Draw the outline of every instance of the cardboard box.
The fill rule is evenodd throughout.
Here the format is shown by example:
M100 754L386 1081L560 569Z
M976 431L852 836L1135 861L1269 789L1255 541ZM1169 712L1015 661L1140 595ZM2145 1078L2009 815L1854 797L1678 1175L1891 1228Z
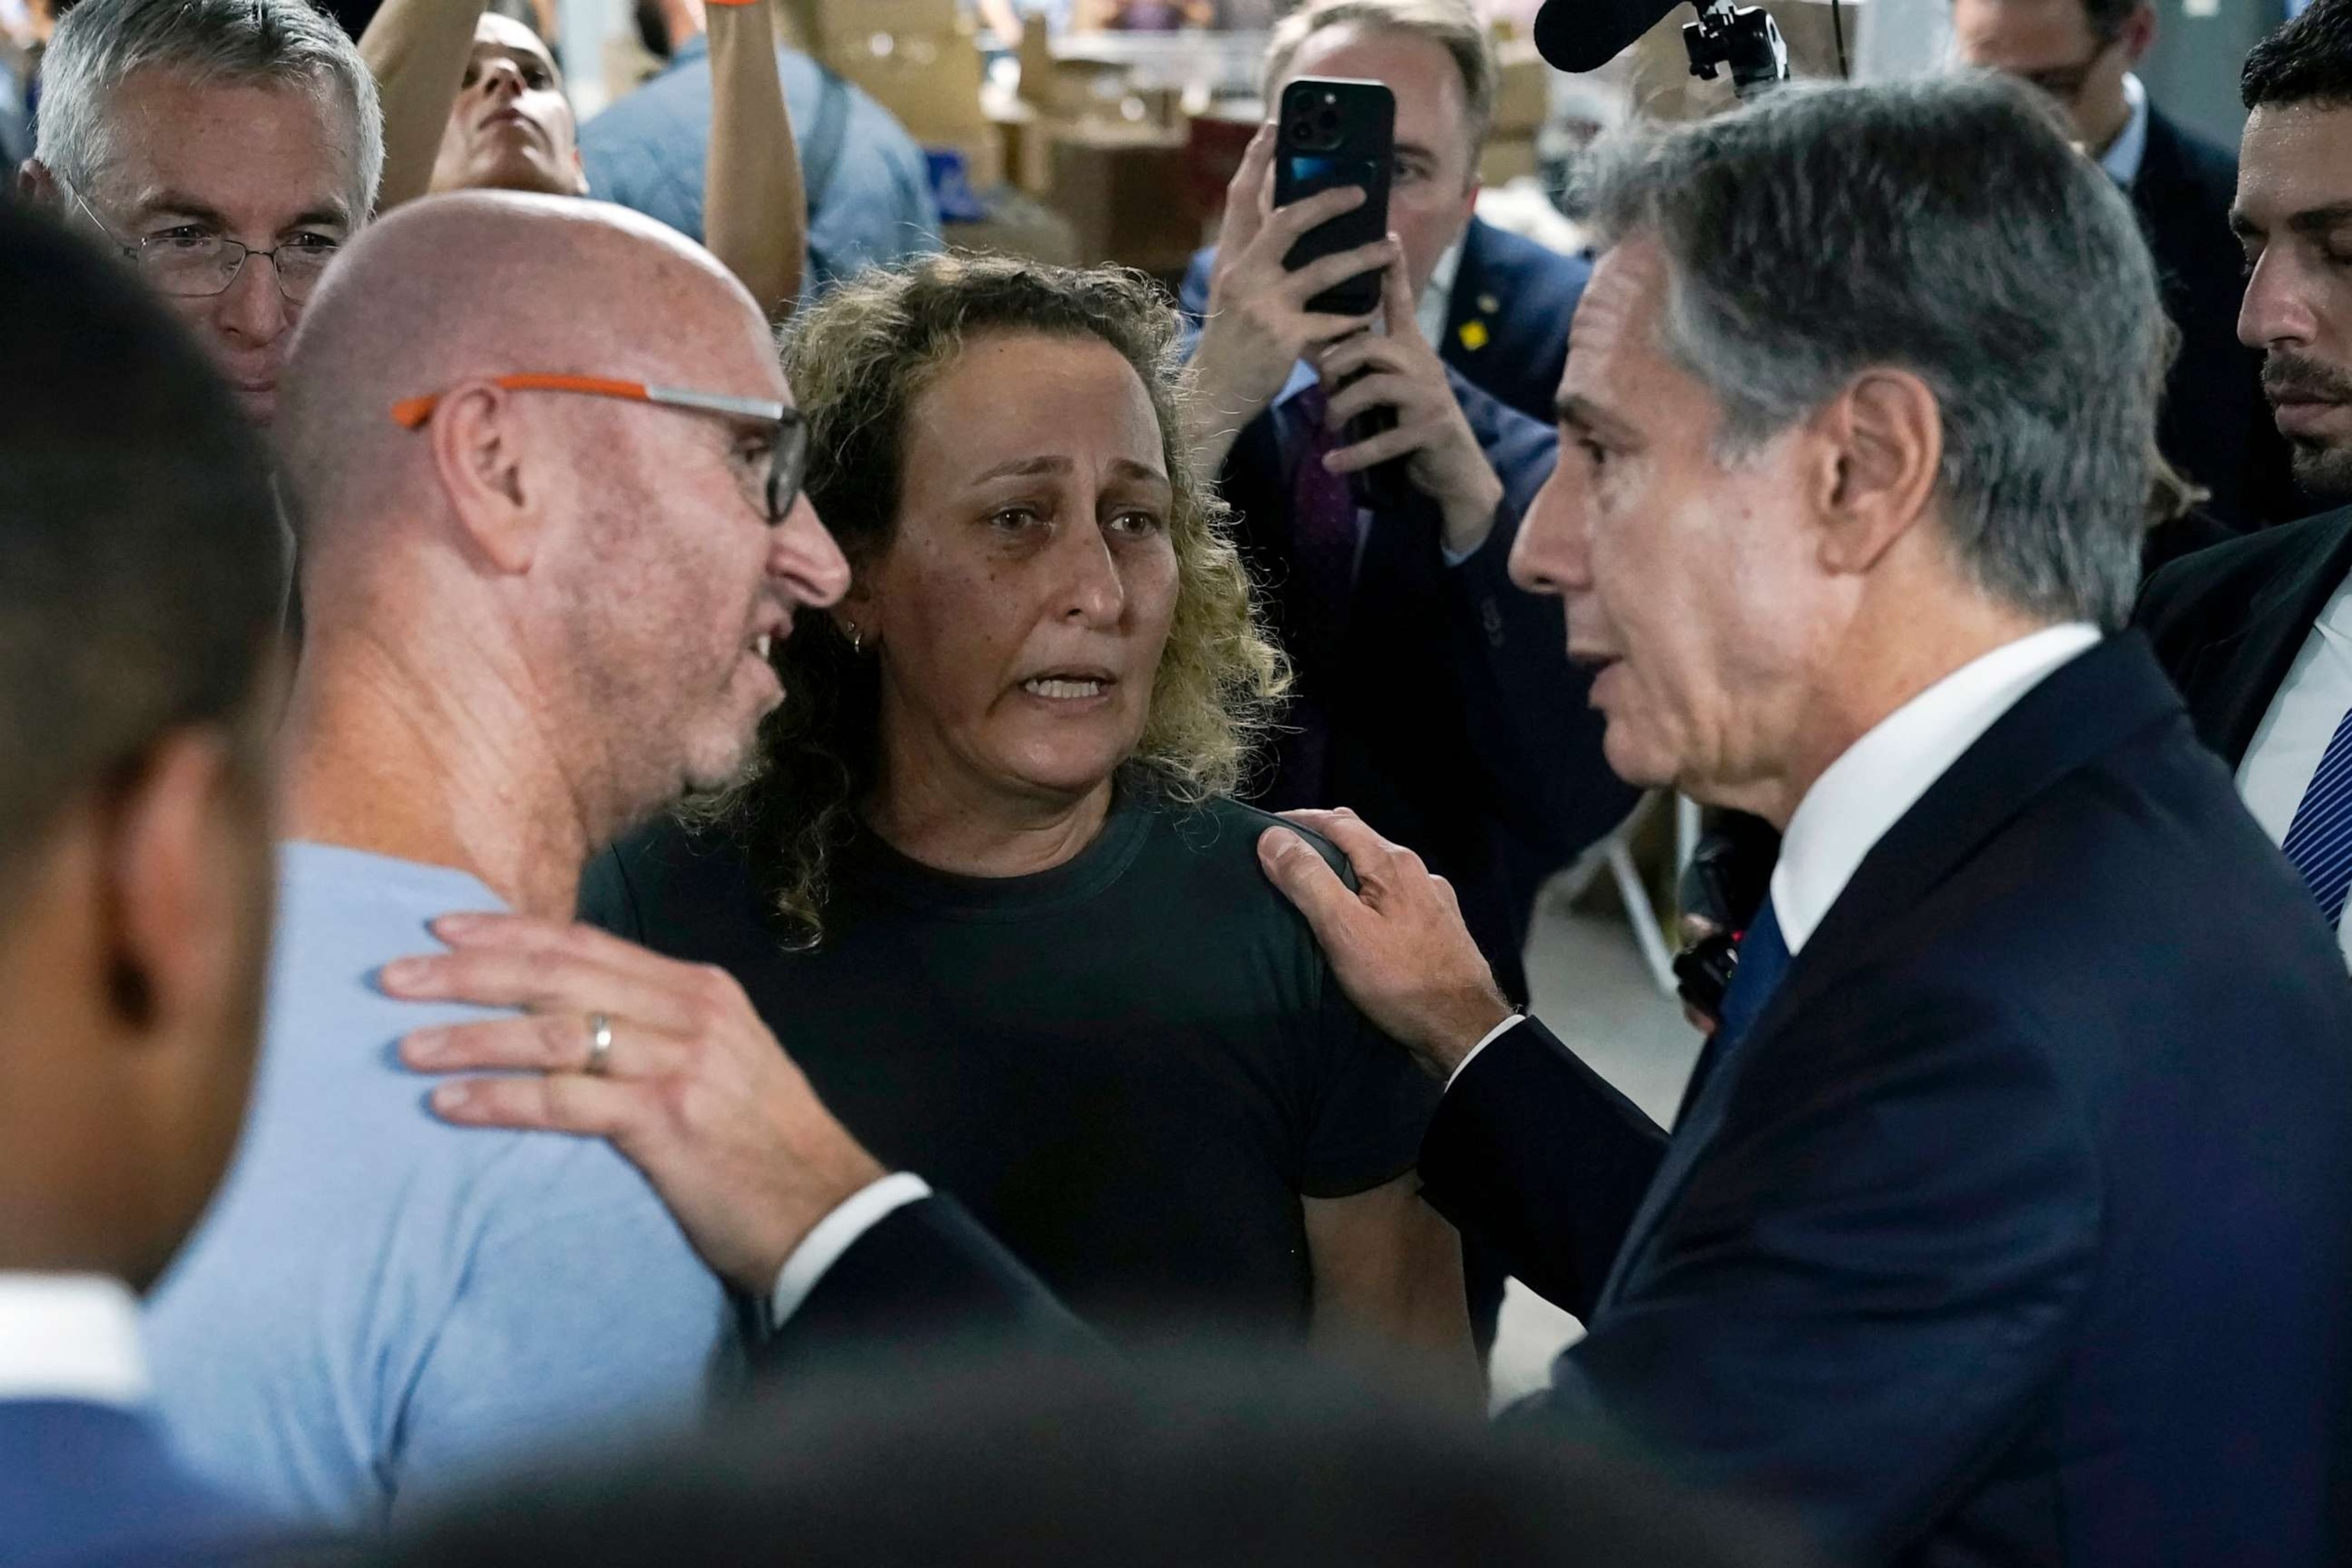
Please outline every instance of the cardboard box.
M1255 119L1234 119L1212 113L1191 118L1186 124L1188 142L1188 176L1192 198L1202 217L1212 222L1221 220L1229 185L1237 172L1259 122Z
M968 32L897 33L875 31L838 40L824 51L824 59L839 74L868 93L894 115L919 143L961 145L994 138L980 105L985 68L975 37Z
M1045 27L1032 26L1025 30L1020 51L1020 98L1052 120L1120 119L1119 107L1128 95L1131 69L1125 62L1072 53L1056 54L1048 44Z
M806 30L811 53L827 54L839 47L853 47L860 35L946 35L957 32L960 23L957 0L792 0Z
M995 130L1001 152L1000 164L1005 180L1021 190L1039 198L1051 195L1053 124L1032 103L992 95L983 99L983 110Z
M1496 108L1491 134L1499 140L1533 135L1549 119L1551 70L1530 43L1509 43L1498 48L1499 73Z
M1186 140L1179 134L1081 125L1058 129L1053 141L1053 203L1074 225L1081 264L1118 263L1163 276L1181 273L1203 237L1196 207L1186 194Z
M1517 178L1538 174L1540 165L1536 142L1531 136L1491 139L1481 153L1479 168L1480 184L1489 186L1500 186Z
M950 248L1003 255L1064 267L1079 266L1079 243L1075 227L1066 216L1020 193L998 192L990 198L991 216L982 222L948 224L943 237Z

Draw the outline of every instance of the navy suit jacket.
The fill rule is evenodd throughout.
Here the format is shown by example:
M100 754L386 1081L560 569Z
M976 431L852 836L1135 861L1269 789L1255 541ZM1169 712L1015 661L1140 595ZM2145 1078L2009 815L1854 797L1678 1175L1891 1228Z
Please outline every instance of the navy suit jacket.
M1415 493L1402 509L1375 514L1360 561L1345 645L1327 665L1312 662L1285 632L1292 622L1289 523L1295 455L1286 451L1276 411L1268 410L1242 431L1225 462L1220 484L1276 634L1293 648L1299 688L1328 714L1332 732L1320 784L1291 776L1279 756L1255 803L1271 808L1349 805L1381 834L1410 847L1454 884L1469 927L1507 991L1525 995L1521 953L1535 893L1543 879L1621 821L1638 796L1610 772L1601 752L1601 721L1586 704L1591 678L1566 660L1564 615L1559 601L1528 595L1508 581L1507 563L1523 515L1557 461L1557 435L1448 372L1464 415L1507 491L1494 529L1478 552L1456 567L1444 560L1442 519L1434 503ZM1183 305L1196 321L1207 306L1205 258L1188 279Z
M0 1400L0 1568L65 1563L125 1564L228 1561L247 1522L230 1504L185 1475L167 1452L152 1423L135 1412L110 1405L70 1400Z
M1980 739L1866 857L1742 1045L1698 1088L1673 1144L1535 1024L1519 1026L1471 1063L1440 1104L1420 1165L1432 1201L1590 1327L1519 1420L1602 1419L1653 1447L1698 1481L1792 1505L1832 1549L1860 1563L2315 1564L2336 1560L2352 1336L2352 982L2298 879L2247 815L2140 637L2126 635L2055 671Z
M952 1198L936 1195L902 1206L866 1231L826 1270L793 1316L764 1339L757 1356L762 1372L801 1373L827 1364L878 1355L902 1360L909 1353L964 1353L976 1345L1020 1354L1089 1358L1108 1354L1107 1347Z
M1499 401L1547 427L1555 424L1555 404L1567 356L1570 324L1593 267L1588 258L1568 256L1473 217L1466 232L1450 298L1441 356L1467 380Z
M2352 569L2352 506L2185 556L2149 581L2134 613L2185 699L2200 737L2234 770L2241 764L2257 730L2318 616Z
M2286 447L2260 389L2261 354L2237 342L2236 328L2244 286L2242 252L2228 221L2237 181L2237 162L2230 153L2195 136L2151 108L2146 154L2130 195L2158 270L2164 309L2180 330L2180 351L2168 379L2158 428L2158 446L2174 465L2213 493L2207 509L2225 526L2241 531L2300 515Z

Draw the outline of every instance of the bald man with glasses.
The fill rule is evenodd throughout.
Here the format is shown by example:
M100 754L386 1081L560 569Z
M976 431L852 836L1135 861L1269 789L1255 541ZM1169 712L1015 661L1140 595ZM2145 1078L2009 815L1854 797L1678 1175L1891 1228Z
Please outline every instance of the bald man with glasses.
M765 653L800 607L834 602L848 569L799 490L805 444L759 308L706 251L646 218L578 200L468 193L407 207L358 238L312 295L290 363L278 437L282 480L299 500L302 595L310 616L283 734L285 810L278 867L280 921L254 1115L221 1199L155 1296L146 1322L159 1407L177 1447L209 1481L296 1525L372 1529L513 1462L690 1423L740 1378L746 1358L727 1290L633 1167L602 1142L464 1133L435 1120L389 1048L404 1033L487 1016L481 1009L395 1002L381 985L392 960L508 913L568 917L586 857L686 792L726 784L748 761L757 724L782 696ZM614 1016L644 1011L628 986L613 985ZM600 1057L613 1047L610 1021L589 1032Z

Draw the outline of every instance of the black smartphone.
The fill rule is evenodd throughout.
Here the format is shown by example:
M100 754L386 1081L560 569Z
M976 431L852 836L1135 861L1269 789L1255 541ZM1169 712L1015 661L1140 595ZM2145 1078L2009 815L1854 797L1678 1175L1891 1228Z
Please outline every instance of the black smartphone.
M1385 237L1394 146L1394 98L1390 89L1378 81L1301 77L1286 86L1278 110L1275 203L1282 206L1333 188L1352 185L1365 190L1361 205L1307 231L1285 257L1286 268L1294 271L1315 261ZM1363 317L1379 310L1382 300L1382 275L1376 269L1346 280L1310 298L1307 309L1321 313ZM1359 505L1380 511L1400 509L1411 492L1402 461L1392 461L1350 477L1350 489ZM1395 410L1381 406L1349 420L1343 436L1352 446L1396 426ZM1419 330L1413 322L1390 323L1391 331Z
M1275 204L1282 206L1339 186L1360 186L1367 194L1361 205L1314 227L1299 238L1285 258L1285 268L1294 271L1315 261L1385 237L1393 157L1395 101L1391 91L1380 82L1302 77L1286 86L1278 110ZM1341 315L1368 315L1378 309L1381 300L1381 275L1371 270L1323 291L1307 303L1311 311Z

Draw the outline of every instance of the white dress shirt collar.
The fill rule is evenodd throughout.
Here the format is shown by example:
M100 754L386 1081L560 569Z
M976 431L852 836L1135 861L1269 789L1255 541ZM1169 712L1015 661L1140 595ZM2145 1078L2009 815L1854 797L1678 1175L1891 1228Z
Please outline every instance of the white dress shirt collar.
M1993 724L2043 679L2100 640L2095 626L2069 622L2042 629L1982 656L1943 679L1887 716L1837 758L1807 792L1791 817L1770 886L1774 910L1790 955L1800 953L1874 845Z
M1462 256L1463 241L1458 239L1442 253L1417 305L1417 322L1423 337L1433 349L1443 352L1446 324L1450 315L1450 302Z
M128 1406L142 1403L149 1394L149 1379L139 1335L139 1308L131 1291L119 1280L103 1276L0 1271L0 1400L63 1400Z
M2236 777L2239 791L2252 816L2274 843L2283 843L2343 718L2352 707L2352 576L2347 576L2331 595L2271 700L2242 760ZM2352 965L2352 918L2339 923L2338 946Z
M2150 103L2144 85L2135 74L2126 73L2123 85L2129 110L2126 124L2099 162L2111 179L2122 189L2131 191L2138 176L2145 156L2148 139Z

